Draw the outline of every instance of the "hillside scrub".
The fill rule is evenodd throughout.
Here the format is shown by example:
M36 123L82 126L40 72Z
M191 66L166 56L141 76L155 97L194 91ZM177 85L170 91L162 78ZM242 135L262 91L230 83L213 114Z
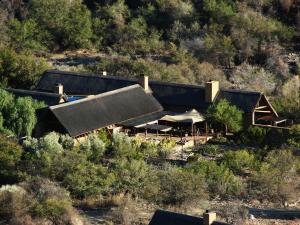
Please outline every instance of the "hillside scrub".
M0 222L7 224L25 225L38 224L68 224L72 225L79 224L88 224L78 213L72 206L71 200L67 191L46 179L39 178L35 178L17 185L5 185L0 188Z
M299 57L291 57L287 53L292 53L298 49L297 38L299 30L298 16L294 9L298 7L299 3L292 1L232 1L226 0L202 1L167 0L143 1L139 2L122 0L97 2L92 0L59 1L55 0L37 1L17 1L11 2L7 0L0 4L1 17L0 22L2 28L0 46L6 51L15 51L19 56L23 66L5 72L4 75L14 77L18 74L18 78L11 82L4 80L2 84L26 88L32 87L40 73L41 64L33 68L31 58L41 60L42 56L66 50L75 50L86 48L105 53L105 57L101 57L96 62L77 69L97 72L108 71L109 74L129 77L144 74L149 75L151 79L187 83L196 83L201 84L209 80L220 80L223 87L234 87L252 90L263 91L270 95L286 96L286 88L298 73ZM25 60L20 56L24 54L29 58ZM34 73L28 73L32 68Z
M15 141L2 137L0 141L0 159L2 188L11 188L5 185L16 185L27 193L32 193L31 187L35 186L34 192L41 189L49 190L49 197L35 200L34 194L20 195L4 192L0 194L0 204L6 204L13 198L17 199L14 204L23 205L30 201L26 210L21 212L26 217L21 220L38 221L43 218L59 224L70 219L69 215L77 214L72 208L71 198L78 205L82 204L87 207L108 206L118 205L128 197L163 207L179 207L196 205L200 202L216 198L222 200L247 198L252 199L267 199L271 202L283 202L291 198L295 185L294 180L299 174L300 169L299 158L295 149L280 149L267 152L244 150L220 150L221 146L213 145L212 149L218 151L218 158L213 160L210 155L204 154L183 165L174 165L166 163L158 154L162 146L154 145L147 146L141 139L131 138L122 134L115 134L111 141L107 142L107 137L102 130L98 136L94 134L88 137L86 141L75 147L70 137L52 132L40 139L28 138L20 147ZM55 186L61 189L57 194L70 193L67 197L56 197L56 191L52 193L51 182L58 183L61 187ZM150 153L153 158L158 158L161 164L153 164L146 160ZM3 209L0 213L6 221L13 219ZM171 142L167 141L163 145L168 148ZM8 210L22 210L17 207L14 209L8 208Z

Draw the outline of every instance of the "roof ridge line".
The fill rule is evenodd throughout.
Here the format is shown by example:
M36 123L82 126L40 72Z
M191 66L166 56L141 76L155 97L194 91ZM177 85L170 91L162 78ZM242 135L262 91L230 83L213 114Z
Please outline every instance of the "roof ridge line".
M64 72L66 75L83 77L87 78L106 79L120 80L127 81L138 82L138 78L136 77L132 77L112 76L108 76L98 75L94 73L87 73L83 72L83 74L81 74L77 72L68 71L52 70L47 70L43 73L47 73L47 72L51 73L64 75ZM191 84L180 83L163 81L155 80L150 80L149 82L150 86L152 82L152 84L175 86L182 86L192 88L204 88L204 86L203 85Z
M103 97L111 95L122 92L137 88L139 87L144 90L139 84L135 84L125 87L121 88L107 92L106 92L96 95L88 97L74 101L65 103L52 106L49 107L50 109L51 110L59 108L66 107L72 105L79 104L83 102L89 101L94 99L103 98Z
M55 93L47 92L32 90L21 89L9 88L4 88L4 90L9 91L13 91L11 92L15 91L21 93L21 92L29 94L39 94L47 96L58 97L61 95Z
M65 74L72 76L87 77L97 78L106 79L115 79L115 80L119 79L131 81L137 81L137 79L135 77L131 78L130 77L114 76L107 76L99 75L95 73L83 72L82 73L69 71L51 70L45 70L44 73L51 73L64 75Z

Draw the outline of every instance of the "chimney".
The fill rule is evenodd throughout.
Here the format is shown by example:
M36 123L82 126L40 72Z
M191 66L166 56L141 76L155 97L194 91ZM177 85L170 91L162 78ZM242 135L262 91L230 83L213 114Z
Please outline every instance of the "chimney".
M54 91L54 93L61 95L65 94L64 93L64 90L62 89L64 89L62 84L58 83L59 84L56 84Z
M213 102L215 98L218 93L219 89L219 81L208 81L210 82L206 82L205 87L205 101L211 103Z
M143 87L145 91L149 91L149 80L148 76L142 75L138 78L138 83Z
M216 220L216 213L214 212L210 212L209 210L205 210L207 211L203 214L203 225L212 225L214 221L215 222Z

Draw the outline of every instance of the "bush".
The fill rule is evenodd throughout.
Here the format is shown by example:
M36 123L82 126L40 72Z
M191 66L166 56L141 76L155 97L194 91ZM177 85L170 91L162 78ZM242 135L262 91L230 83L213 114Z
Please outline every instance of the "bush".
M171 155L173 149L176 145L176 144L175 140L174 140L170 138L165 138L161 140L157 147L158 149L158 155L162 158L166 159L167 158Z
M293 180L297 175L297 171L299 167L299 162L294 156L290 150L279 149L279 150L270 151L259 169L255 175L254 173L253 180L254 183L253 188L253 193L263 198L267 198L274 201L279 201L283 202L286 201L290 194L290 190L288 188Z
M87 161L84 161L79 164L75 165L69 172L63 176L62 185L68 188L71 193L73 197L81 199L91 196L95 196L104 194L108 192L108 188L112 182L112 178L107 169L101 165L97 165ZM68 160L67 158L64 160Z
M255 155L246 150L241 150L237 151L231 151L225 152L224 156L222 160L235 174L242 174L246 172L249 168L251 170L256 168L258 166L258 162L255 157Z
M36 85L42 74L48 67L45 60L41 58L32 55L28 53L18 53L11 49L4 47L0 46L0 64L1 86L7 86L15 88L29 89Z
M241 179L233 174L233 172L224 164L218 165L215 161L203 160L198 162L192 163L187 165L187 170L195 174L202 175L207 183L209 192L211 196L216 196L220 195L222 197L227 198L230 196L239 196L243 193L244 189L244 185Z
M129 193L133 195L134 196L140 196L146 183L147 178L149 174L149 168L147 164L146 164L144 160L137 160L131 159L133 160L120 159L122 160L117 160L114 164L113 168L113 172L115 176L115 181L113 185L114 194L115 193Z
M214 156L220 153L220 150L218 145L214 145L208 144L210 145L205 145L203 149L201 149L201 153L205 155L210 155Z
M51 223L60 225L67 224L73 224L77 223L84 224L85 220L79 216L75 209L73 209L68 193L63 189L54 184L48 180L39 178L29 179L29 182L22 183L17 186L3 186L0 190L0 221L6 224L22 224L26 225L39 224L43 225Z
M300 148L300 124L296 125L294 125L292 126L290 131L289 132L289 139L287 141L288 144L297 148Z
M166 165L163 169L158 171L159 187L159 192L157 197L157 201L169 205L181 205L185 203L191 204L196 203L200 200L207 199L206 186L203 176L200 174L194 174L187 170L182 169L174 166Z
M137 147L138 147L131 138L122 133L114 133L112 139L112 141L111 152L114 157L118 159L121 158L126 158L131 159L140 158L144 156L136 150L138 150Z
M250 126L247 130L241 137L242 141L243 142L250 145L259 146L264 146L262 145L267 142L266 141L267 134L269 130L268 128L264 128L256 126Z

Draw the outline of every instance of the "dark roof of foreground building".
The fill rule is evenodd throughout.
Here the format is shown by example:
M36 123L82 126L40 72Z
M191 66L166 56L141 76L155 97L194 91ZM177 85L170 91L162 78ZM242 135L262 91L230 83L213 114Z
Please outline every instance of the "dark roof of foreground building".
M58 120L72 137L74 137L85 134L91 131L111 125L118 124L124 121L144 115L155 113L163 110L162 106L159 103L151 94L147 94L143 88L138 85L134 85L97 95L78 100L73 102L65 103L55 106L49 107Z
M203 218L199 217L191 216L162 210L157 210L154 214L149 224L150 225L203 225ZM216 221L211 224L213 225L231 225L226 223Z
M44 102L46 105L51 106L56 105L60 103L61 97L60 95L55 93L51 93L36 91L26 90L20 89L6 88L5 90L13 94L18 97L30 97L35 100Z
M41 79L36 88L41 91L46 91L51 92L57 83L61 83L64 87L64 93L72 95L86 95L103 93L132 85L138 83L138 79L133 78L129 78L109 76L102 76L91 74L77 74L72 72L56 71L45 71ZM199 111L206 110L210 103L205 102L205 87L197 85L180 84L156 81L149 81L149 85L152 91L153 96L166 108L169 106L182 107L186 110L195 109ZM218 96L215 101L226 98L229 102L245 112L252 112L263 93L229 89L220 89Z

